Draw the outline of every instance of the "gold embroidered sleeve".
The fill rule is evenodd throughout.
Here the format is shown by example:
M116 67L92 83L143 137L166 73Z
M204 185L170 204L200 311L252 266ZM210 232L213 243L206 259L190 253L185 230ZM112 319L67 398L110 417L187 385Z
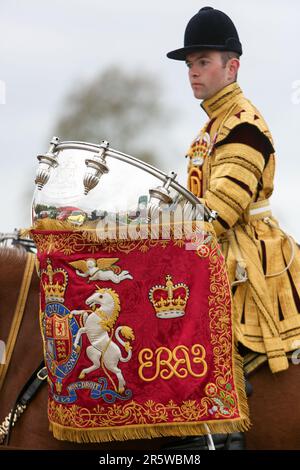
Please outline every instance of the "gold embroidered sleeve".
M215 155L211 167L211 173L208 188L205 194L205 202L208 207L218 212L218 219L214 222L214 226L217 236L234 225L250 203L256 190L258 182L261 177L265 162L262 154L251 147L244 144L232 143L223 145L216 149Z

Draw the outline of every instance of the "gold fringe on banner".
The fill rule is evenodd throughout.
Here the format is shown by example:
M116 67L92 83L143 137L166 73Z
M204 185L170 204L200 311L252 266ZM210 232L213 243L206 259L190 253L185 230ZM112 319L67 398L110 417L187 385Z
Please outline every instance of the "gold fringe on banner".
M84 233L87 238L91 241L112 240L124 240L131 239L130 235L135 228L129 224L125 226L118 226L117 230L112 229L108 230L94 228L89 225L83 225L79 227L74 227L68 222L49 219L38 220L32 227L26 229L22 229L21 233L23 237L31 237L32 230L41 231L49 231L53 232L60 231L64 231L76 233ZM201 221L186 221L182 222L172 222L169 224L146 224L136 225L140 228L134 232L138 240L148 233L146 238L151 239L185 238L193 237L202 231L208 233L215 234L212 223ZM132 237L132 240L136 239Z

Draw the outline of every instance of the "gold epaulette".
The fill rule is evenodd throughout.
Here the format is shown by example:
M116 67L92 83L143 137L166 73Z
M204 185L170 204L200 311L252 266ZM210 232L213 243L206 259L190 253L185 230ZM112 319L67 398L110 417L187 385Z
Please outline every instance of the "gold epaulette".
M216 142L217 143L225 139L232 130L239 125L247 123L254 126L262 133L266 136L274 150L273 141L271 134L266 123L264 119L260 113L250 101L242 96L239 100L236 106L232 112L225 120L218 136Z

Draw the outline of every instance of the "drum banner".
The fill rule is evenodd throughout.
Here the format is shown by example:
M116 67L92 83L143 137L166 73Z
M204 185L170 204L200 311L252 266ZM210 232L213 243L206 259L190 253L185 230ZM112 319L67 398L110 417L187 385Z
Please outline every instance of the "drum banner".
M41 296L40 320L49 385L48 416L54 436L59 439L80 442L94 442L167 436L179 436L234 432L247 429L249 425L241 359L234 350L232 328L231 294L223 257L214 236L209 236L192 249L184 239L154 240L99 240L83 231L48 231L32 230L32 234L38 249Z

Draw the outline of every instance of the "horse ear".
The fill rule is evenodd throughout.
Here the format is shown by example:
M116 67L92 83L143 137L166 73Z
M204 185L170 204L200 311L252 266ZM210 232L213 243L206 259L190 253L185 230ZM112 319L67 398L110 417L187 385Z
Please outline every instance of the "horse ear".
M97 290L100 290L100 288L96 283L96 286Z

